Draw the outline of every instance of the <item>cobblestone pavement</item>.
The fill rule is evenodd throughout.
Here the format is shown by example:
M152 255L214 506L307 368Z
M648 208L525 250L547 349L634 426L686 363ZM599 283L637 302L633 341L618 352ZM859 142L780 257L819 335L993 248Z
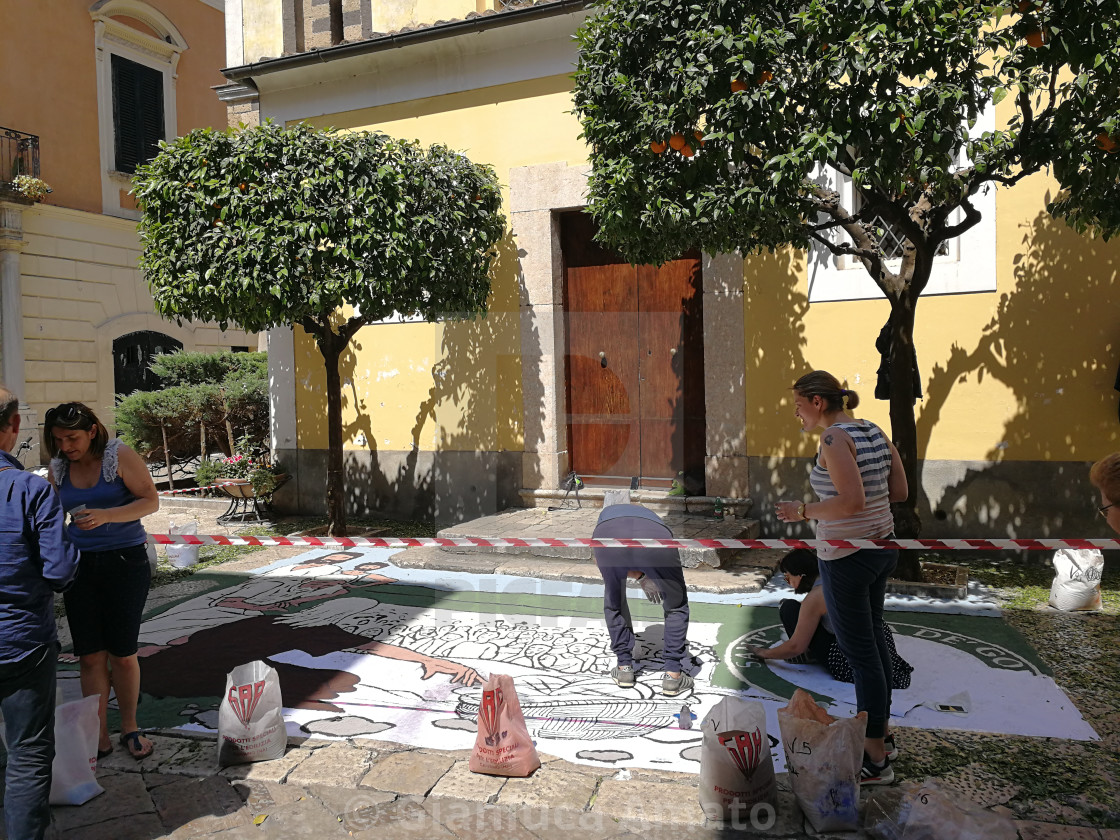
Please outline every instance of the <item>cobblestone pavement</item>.
M697 775L633 769L628 775L542 755L543 766L529 779L505 779L471 774L466 751L436 751L365 739L342 741L291 738L286 756L275 761L218 769L214 736L154 730L155 754L138 763L120 748L99 763L99 780L107 791L81 807L54 807L51 837L87 840L153 840L157 838L449 838L499 840L638 840L691 840L739 837L868 837L864 832L817 836L806 824L782 774L776 812L759 811L754 824L735 825L706 821L699 807ZM1004 617L1027 637L1054 670L1055 678L1102 737L1097 743L932 730L899 729L902 755L895 767L901 779L936 779L945 787L1014 820L1021 840L1120 840L1120 680L1114 668L1120 648L1120 623L1116 616L1008 611ZM716 590L742 586L744 569L693 570ZM446 569L486 571L493 560L445 554ZM236 563L239 568L255 568L277 559L259 551ZM865 800L898 798L898 786L864 792ZM417 555L415 565L438 569L439 556ZM582 575L592 570L558 570L569 564L558 558L556 576ZM497 563L508 574L515 557ZM151 595L157 600L176 593L156 590ZM540 566L520 572L543 576Z
M543 755L543 766L529 779L505 779L473 774L467 768L469 753L411 749L387 742L291 741L286 756L275 761L218 769L213 739L155 732L156 752L138 763L119 750L100 762L99 780L106 792L80 807L54 807L51 837L90 840L138 840L204 838L366 838L382 840L438 838L536 840L571 838L594 840L712 840L735 837L798 838L824 836L864 838L864 831L818 836L805 824L782 773L777 810L761 809L741 825L706 821L699 807L696 775L633 770L628 778ZM1015 822L1022 840L1118 840L1120 831L1025 820ZM893 796L889 788L866 792L863 799Z

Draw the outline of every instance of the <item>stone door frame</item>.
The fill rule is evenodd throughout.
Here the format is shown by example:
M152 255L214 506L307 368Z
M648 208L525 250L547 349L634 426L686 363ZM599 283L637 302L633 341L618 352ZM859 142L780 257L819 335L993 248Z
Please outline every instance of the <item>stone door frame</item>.
M585 208L590 165L571 166L560 161L510 169L510 220L520 262L519 299L524 423L523 490L555 490L570 467L567 441L564 364L566 349L563 297L563 266L559 233L558 212ZM705 473L708 494L735 497L748 496L745 391L745 342L743 296L743 262L740 256L702 254L701 265L703 286L706 435ZM719 352L719 348L739 348L739 352Z

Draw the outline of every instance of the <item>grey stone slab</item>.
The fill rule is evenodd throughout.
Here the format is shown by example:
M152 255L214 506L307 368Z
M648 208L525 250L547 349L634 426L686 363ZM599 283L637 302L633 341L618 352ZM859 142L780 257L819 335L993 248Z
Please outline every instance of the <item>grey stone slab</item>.
M301 762L286 778L288 784L319 784L333 786L355 787L368 771L375 755L371 750L353 747L343 743L336 743L324 748L316 750Z
M455 836L432 817L420 801L408 798L383 805L369 807L347 815L342 825L355 840L454 840Z
M627 819L659 823L678 823L688 825L702 825L706 819L699 805L697 788L665 781L656 782L648 781L606 779L600 784L592 810L619 819Z
M232 780L240 779L269 782L281 782L308 757L313 754L309 749L290 749L280 758L266 761L235 765L221 769L219 775ZM173 769L164 772L175 772Z
M155 755L141 762L146 768L162 774L186 776L207 776L217 774L220 769L217 760L217 746L214 740L201 741L191 740L182 740L179 748L168 759L160 760L147 768L148 763Z
M232 789L228 780L213 776L201 778L180 778L174 782L156 787L150 793L159 818L168 833L177 840L205 835L251 822L251 814L236 791Z
M121 816L149 814L159 823L151 797L139 773L119 773L107 772L99 775L97 780L106 791L81 806L52 806L53 823L63 832L84 832L86 827L113 820Z
M64 838L80 838L80 840L149 840L165 837L164 828L155 813L145 813L129 814L125 811L123 816L119 816L92 824L85 825L77 829L61 827L56 821L57 836Z
M803 814L792 793L785 791L779 791L775 806L760 805L748 813L726 821L708 820L705 826L726 832L728 837L735 833L750 832L751 837L781 837L800 836L807 830ZM855 834L848 832L841 835L855 840Z
M307 792L320 801L337 816L342 816L371 807L387 804L397 799L397 794L392 792L364 789L359 790L352 787L339 787L313 784L306 787Z
M586 809L600 781L595 776L567 770L550 765L544 765L529 778L510 778L502 788L496 804L518 808L557 808L578 812Z
M413 751L405 753L397 753L377 759L360 783L360 787L388 791L392 791L405 795L423 796L428 794L441 778L454 765L455 759L444 753L421 751Z
M273 840L306 840L311 837L317 840L330 840L334 838L346 838L350 836L337 817L320 800L307 796L296 802L256 816L255 820L264 817L259 825L252 823L210 835L225 840L245 840L249 838Z
M600 766L571 762L561 758L543 753L539 753L543 765L553 769L579 773L592 776L598 779L606 778L618 771L612 769L605 769Z
M514 810L521 824L540 840L605 840L616 836L619 831L617 820L604 814L585 811L572 811L561 808L521 808Z
M98 770L129 772L141 771L160 772L161 765L174 759L176 755L189 745L197 742L176 738L162 737L158 735L145 733L153 744L153 753L140 761L133 758L126 748L114 739L114 751L110 755L97 761ZM211 744L212 750L216 751L215 747Z
M492 803L496 801L501 790L506 781L505 777L496 777L473 773L469 769L467 761L459 761L441 778L431 792L432 797L443 797L483 803Z
M142 773L144 782L150 792L156 788L182 780L182 776L168 775L152 772Z
M286 785L270 781L250 780L230 780L231 789L241 798L253 817L294 803L306 797L308 793L304 788L294 785Z
M442 798L432 798L424 801L424 807L431 815L434 821L459 838L499 837L503 840L537 840L537 836L522 824L516 810L474 802Z

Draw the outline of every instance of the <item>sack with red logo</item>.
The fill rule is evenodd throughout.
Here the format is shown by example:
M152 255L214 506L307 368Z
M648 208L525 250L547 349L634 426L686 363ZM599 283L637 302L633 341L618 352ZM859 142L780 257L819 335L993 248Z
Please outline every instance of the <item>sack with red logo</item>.
M803 812L817 832L857 830L860 796L860 770L862 765L866 724L866 712L861 712L855 717L836 719L820 707L808 692L797 688L787 707L777 709L777 714L792 790Z
M494 674L488 679L482 690L477 717L478 731L468 766L472 772L504 777L528 777L542 764L529 734L511 676Z
M287 734L282 712L282 700L279 680L275 669L258 659L236 667L227 675L226 688L219 709L218 764L224 766L275 759L284 756L287 740Z
M766 730L765 710L761 703L743 700L736 697L725 697L710 710L701 726L703 739L702 743L699 794L700 805L708 818L722 820L748 820L755 806L763 803L776 804L777 790L770 743Z

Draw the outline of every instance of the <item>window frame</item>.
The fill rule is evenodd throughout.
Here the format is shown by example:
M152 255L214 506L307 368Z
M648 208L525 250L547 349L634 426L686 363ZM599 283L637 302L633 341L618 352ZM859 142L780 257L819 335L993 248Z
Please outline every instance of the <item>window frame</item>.
M175 26L162 13L140 0L101 0L91 6L90 13L94 23L98 113L102 192L102 212L107 215L137 220L141 217L139 210L121 206L121 193L132 190L132 175L116 170L116 136L114 114L112 56L116 55L159 72L163 79L163 105L164 139L177 137L177 117L176 86L178 61L187 44ZM162 36L158 38L115 20L114 16L125 16L140 21Z
M981 215L981 221L960 236L947 241L948 254L935 257L930 279L922 296L996 292L996 185L988 184L973 197L973 204ZM822 245L814 242L810 248L808 264L808 297L810 303L880 299L884 296L860 260L848 255L835 256ZM851 180L830 168L818 173L817 179L841 194L842 205L850 209L854 207ZM975 137L994 130L994 108L983 111L970 129L970 136ZM887 266L893 270L900 266L901 259L886 260ZM950 224L959 222L963 215L958 209L950 219ZM847 235L837 230L837 235L847 239Z

